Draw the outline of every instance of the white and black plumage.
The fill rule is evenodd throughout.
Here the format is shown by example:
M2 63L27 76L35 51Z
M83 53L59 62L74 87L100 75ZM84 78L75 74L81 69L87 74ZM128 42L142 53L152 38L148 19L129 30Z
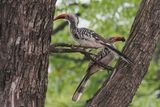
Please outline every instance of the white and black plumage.
M96 62L91 61L88 66L87 71L86 69L86 73L85 75L78 86L72 98L73 101L77 101L79 100L81 96L84 91L86 84L88 80L93 74L102 69L103 69L102 67L95 63ZM116 56L114 53L107 48L102 49L96 56L95 54L94 58L95 60L100 62L104 64L104 65L108 65L109 64L113 61ZM112 37L108 39L107 38L107 42L111 44L114 44L112 43L120 41L124 41L126 40L122 37Z
M61 19L65 19L69 22L70 26L70 30L74 39L82 46L91 47L96 47L98 48L105 47L111 50L112 51L124 60L129 63L134 63L129 59L131 58L129 58L119 51L112 46L112 45L105 41L105 39L93 31L89 29L85 28L80 28L76 27L78 26L78 17L76 15L70 14L60 14L62 15L58 15L54 20Z

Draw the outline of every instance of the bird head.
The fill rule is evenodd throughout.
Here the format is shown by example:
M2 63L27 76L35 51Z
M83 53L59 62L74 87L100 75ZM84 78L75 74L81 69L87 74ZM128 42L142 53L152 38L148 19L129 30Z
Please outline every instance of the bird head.
M68 22L72 24L73 23L75 23L77 26L79 22L78 16L73 14L68 14L64 13L62 14L61 14L55 17L54 20L54 21L59 19L63 19L68 21Z
M111 37L108 39L110 43L114 43L120 41L125 42L125 38L123 37L118 36L116 37Z

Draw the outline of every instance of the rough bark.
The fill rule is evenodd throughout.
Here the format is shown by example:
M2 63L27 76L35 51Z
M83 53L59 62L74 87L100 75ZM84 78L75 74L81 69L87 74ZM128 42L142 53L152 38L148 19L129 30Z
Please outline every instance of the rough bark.
M128 107L132 100L134 95L144 76L147 72L149 65L155 49L157 43L160 36L160 0L142 0L139 11L138 12L130 32L129 38L123 50L123 54L124 53L132 59L133 59L134 63L133 65L130 65L121 60L119 60L116 66L116 68L109 80L105 82L103 86L89 102L86 107Z
M0 107L44 107L45 96L47 88L48 62L48 49L50 42L50 36L51 34L53 14L55 7L54 7L56 0L0 0Z

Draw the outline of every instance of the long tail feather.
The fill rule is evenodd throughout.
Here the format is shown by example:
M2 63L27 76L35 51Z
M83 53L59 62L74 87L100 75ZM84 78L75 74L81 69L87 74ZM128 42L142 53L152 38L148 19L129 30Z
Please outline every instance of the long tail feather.
M133 64L133 61L125 55L119 51L109 44L107 43L102 43L102 45L104 45L108 48L113 52L123 59L125 61L128 63Z
M79 85L74 93L72 97L72 100L76 102L77 101L79 100L82 94L83 93L86 86L87 82L91 75L90 75L87 73L83 78Z

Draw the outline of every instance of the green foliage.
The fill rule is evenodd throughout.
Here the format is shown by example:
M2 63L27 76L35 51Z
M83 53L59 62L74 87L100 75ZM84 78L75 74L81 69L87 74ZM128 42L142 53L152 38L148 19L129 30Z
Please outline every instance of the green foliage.
M80 20L82 26L88 25L87 27L94 30L98 33L106 37L117 34L122 35L126 38L128 37L129 31L133 22L134 18L139 7L140 1L138 0L58 0L59 4L56 10L56 15L62 12L77 13L77 12L81 13ZM78 103L72 102L71 98L77 86L85 73L88 65L88 61L82 60L83 56L81 54L77 54L54 54L50 55L50 64L48 88L46 99L46 107L83 107L87 99L91 98L94 94L99 88L105 79L109 75L105 72L100 72L93 76L89 82L86 91ZM156 97L156 91L160 84L156 78L158 67L153 61L150 66L149 71L145 78L142 82L130 106L131 107L156 107L160 106L160 103ZM64 30L59 31L56 35L53 35L52 40L53 43L60 42L71 43L75 43L70 35L68 25ZM54 28L56 28L60 23L64 22L63 20L59 20L54 23ZM117 47L120 51L124 45L123 43L119 43ZM82 6L84 1L91 1L86 4ZM75 2L79 3L76 5L68 5ZM114 61L113 67L115 63Z

